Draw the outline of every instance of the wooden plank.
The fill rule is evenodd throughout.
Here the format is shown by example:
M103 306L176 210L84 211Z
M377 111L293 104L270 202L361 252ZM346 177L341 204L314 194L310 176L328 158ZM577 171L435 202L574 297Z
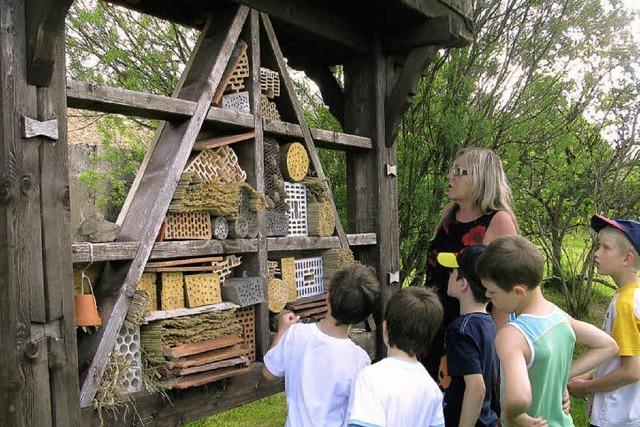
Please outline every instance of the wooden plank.
M239 356L202 365L198 366L194 366L189 368L179 369L175 369L171 371L171 374L184 376L202 372L218 370L221 369L239 365L248 366L249 364L249 359L245 356Z
M193 150L200 150L216 148L236 143L236 142L245 141L254 138L256 134L254 130L253 131L240 134L215 137L197 141L194 145Z
M249 372L250 368L240 368L235 367L231 368L226 368L203 373L190 375L170 380L163 383L166 388L173 389L183 389L195 387L217 381L234 376L243 374Z
M170 241L158 242L154 244L150 259L162 259L193 256L199 256L212 254L251 253L258 251L258 239L220 240L204 241L200 240L188 241ZM133 259L139 247L139 242L116 242L92 244L84 242L74 242L72 246L72 258L74 263L88 262L92 260L91 254L93 250L93 261L112 261ZM317 250L339 248L340 244L336 235L329 237L275 237L267 239L267 247L268 251ZM347 234L348 241L350 246L366 246L375 245L377 241L375 233Z
M267 36L276 64L284 85L284 94L290 99L297 121L301 128L306 148L313 166L316 172L317 176L325 182L325 188L332 206L335 218L339 218L334 199L331 187L326 184L326 178L312 137L309 129L306 123L302 109L298 100L291 80L279 45L268 15L261 13L261 20ZM336 230L342 247L348 249L348 242L344 231L340 221L336 221Z
M175 360L167 361L164 365L169 369L183 369L195 366L200 366L238 356L245 354L249 349L246 345L240 344L236 344L228 347L210 351L206 351L195 355L181 357Z
M215 92L212 100L212 104L217 105L219 104L229 82L233 76L233 73L239 62L243 54L246 53L247 47L247 43L242 40L239 40L235 47L225 70L221 79L221 82Z
M130 410L124 417L119 415L117 419L108 413L103 413L103 419L99 418L97 412L92 408L87 408L82 411L82 427L118 427L139 423L138 416L153 425L171 426L180 425L212 415L265 397L284 390L284 380L268 381L262 378L263 363L254 362L247 373L230 378L225 381L205 387L183 390L178 393L170 393L171 405L158 394L138 394L133 396L137 414Z
M194 115L190 120L180 124L167 124L159 138L135 196L123 221L118 241L140 240L140 246L132 262L113 267L111 274L102 275L99 292L100 315L105 322L95 335L86 340L85 354L93 354L93 359L84 379L80 396L81 408L90 405L127 312L136 286L139 281L177 184L211 103L213 93L220 82L221 76L241 31L249 11L247 7L241 6L236 10L229 10L212 17L203 32L201 45L184 80L184 88L201 82L201 90Z
M217 311L221 311L239 308L239 306L233 303L227 302L222 302L222 303L203 306L192 308L184 308L168 310L153 311L149 313L145 314L144 321L148 323L152 321L165 319L184 316L200 314Z
M301 310L310 308L314 308L322 306L326 308L327 304L326 297L324 300L306 303L304 304L295 304L287 303L286 308L297 311L297 310Z
M54 143L45 138L40 138L40 179L42 214L42 239L47 325L54 328L43 341L48 352L49 378L52 423L56 425L80 425L79 398L79 384L77 358L77 340L75 317L73 280L70 227L70 205L68 164L69 160L67 135L66 76L64 14L52 12L58 23L52 24L46 37L57 39L46 43L53 51L51 58L53 62L48 85L37 89L39 120L58 120L58 140ZM47 3L48 9L67 8L72 2L63 0L53 4ZM39 77L33 81L44 83L45 79L40 82Z
M226 268L215 265L209 265L207 266L181 266L159 267L145 267L144 270L145 273L152 273L175 272L196 272L219 271L223 270Z
M147 262L146 268L181 266L208 262L216 262L223 261L225 257L216 256L211 257L202 257L182 259L166 261L152 262Z
M471 44L473 40L472 34L465 28L463 22L452 15L448 14L427 19L418 26L411 26L390 34L385 34L384 45L384 51L392 53L405 52L420 47L436 46L449 48L454 47L462 47Z
M103 86L99 86L88 83L67 80L67 102L69 107L103 112L129 115L162 120L180 120L192 116L195 109L195 102L168 97ZM319 147L340 150L366 150L372 148L370 139L365 137L320 129L312 128L311 134ZM206 124L220 125L248 129L254 127L254 120L250 114L215 107L211 107L205 119ZM300 125L273 120L269 120L264 125L264 130L269 133L290 138L302 138L303 134Z
M229 347L242 343L242 338L231 335L204 342L184 344L167 349L164 352L165 356L175 359L202 353L211 352L211 351Z

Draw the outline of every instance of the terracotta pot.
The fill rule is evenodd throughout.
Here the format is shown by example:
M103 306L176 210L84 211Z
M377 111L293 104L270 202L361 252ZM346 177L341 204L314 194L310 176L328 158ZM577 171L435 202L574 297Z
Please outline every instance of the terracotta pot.
M74 296L75 304L75 311L76 325L80 327L93 326L100 326L102 322L96 307L95 297L90 294L77 294Z

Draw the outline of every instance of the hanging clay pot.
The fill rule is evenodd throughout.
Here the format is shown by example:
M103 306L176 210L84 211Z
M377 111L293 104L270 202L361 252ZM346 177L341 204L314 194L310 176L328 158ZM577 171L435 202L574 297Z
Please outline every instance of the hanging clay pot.
M75 301L76 323L77 327L97 326L101 325L102 321L97 310L95 298L92 294L76 294L74 297Z

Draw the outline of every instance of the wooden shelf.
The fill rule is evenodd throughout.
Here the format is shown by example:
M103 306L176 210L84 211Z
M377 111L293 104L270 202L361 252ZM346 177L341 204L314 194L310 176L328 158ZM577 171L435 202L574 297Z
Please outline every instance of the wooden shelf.
M200 240L156 242L153 248L150 259L162 259L182 257L190 257L207 255L253 253L258 251L258 243L256 239L238 239L236 240ZM72 258L74 263L91 262L93 253L93 262L104 261L129 260L133 258L139 247L139 243L133 242L90 243L82 242L74 242L72 246ZM267 239L267 251L318 250L337 248L341 247L337 236L329 237L279 237ZM347 236L350 246L359 246L374 245L378 242L375 233L348 234Z
M101 86L79 81L67 80L67 101L68 107L88 110L130 115L153 119L168 120L186 120L194 114L196 106L196 102L158 95L105 86ZM370 138L319 129L311 129L312 137L318 147L342 150L369 150L373 148ZM205 123L242 130L254 128L254 118L252 114L243 113L227 109L211 107L205 119ZM302 130L299 125L275 120L265 120L264 125L265 132L290 138L303 138Z
M222 302L222 303L192 308L184 308L160 311L152 311L144 316L144 321L149 322L157 320L173 318L183 316L200 314L218 311L222 311L241 307L236 304L229 302Z

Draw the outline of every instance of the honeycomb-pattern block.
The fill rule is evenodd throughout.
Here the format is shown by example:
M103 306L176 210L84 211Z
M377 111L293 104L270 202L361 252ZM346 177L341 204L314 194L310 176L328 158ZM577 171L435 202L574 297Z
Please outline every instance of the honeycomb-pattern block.
M236 65L229 81L225 89L225 92L237 92L241 90L245 87L244 83L246 78L250 75L250 70L249 65L248 56L245 49L241 55Z
M250 108L249 93L250 92L246 91L224 95L223 94L222 101L222 108L236 111L246 113L251 113Z
M140 326L129 326L125 323L121 329L116 339L114 351L122 357L127 363L127 368L121 372L119 380L125 390L129 393L137 392L141 389L142 383L142 365L140 335Z
M292 181L299 182L305 178L309 170L309 158L305 148L300 142L295 142L287 145L283 149L283 171L285 176Z
M166 218L166 227L164 233L164 240L171 240L186 239L193 240L210 240L212 236L211 231L211 221L209 213L205 212L168 212Z
M257 216L257 212L248 211L244 216L247 222L247 230L246 237L252 239L257 237L258 235Z
M242 239L246 237L248 232L248 226L249 228L248 221L246 216L240 216L239 218L233 219L229 222L229 237L236 239Z
M288 235L289 229L289 217L288 213L282 213L271 211L267 211L265 214L266 220L267 236L284 236Z
M282 120L277 108L276 104L268 99L267 95L261 93L261 111L263 119L274 120Z
M323 272L323 266L322 257L311 257L313 258L297 259L295 261L295 279L297 295L298 298L316 295L320 294L324 292Z
M228 221L223 217L216 217L212 224L212 233L215 238L219 240L224 240L228 237L229 231Z
M246 173L239 165L237 156L231 147L227 146L203 150L191 160L185 169L185 171L191 172L198 176L202 181L209 182L213 182L217 184L228 184L234 182L244 182L246 178Z
M269 69L261 66L260 71L260 80L261 92L267 96L268 98L272 98L276 96L280 96L280 80L278 72Z
M214 304L222 302L221 294L220 277L217 273L204 273L200 274L186 275L184 278L186 294L187 306L190 308Z
M282 311L288 301L289 293L290 293L286 283L280 279L270 279L267 286L268 302L268 307L271 312L278 313Z
M241 278L227 278L222 288L222 296L224 301L232 302L242 307L257 304L264 302L263 290L264 284L263 279L259 277L243 277Z
M296 279L296 274L295 259L292 257L288 257L286 258L282 258L280 263L281 265L281 276L283 281L287 284L289 290L288 303L297 300Z
M255 361L256 352L255 331L255 307L250 306L237 309L235 312L236 319L242 327L242 336L244 343L249 349L245 355L251 363Z
M161 273L161 310L167 310L176 309L185 307L184 300L184 280L183 273L179 272L168 272L164 273Z
M300 184L285 182L285 191L287 195L285 200L287 203L289 208L288 213L289 217L288 226L288 236L308 236L307 225L307 215L306 192L306 188L304 185Z
M158 309L157 292L157 287L156 283L157 277L156 273L143 273L141 278L136 287L137 290L144 291L149 297L149 301L145 312L154 311Z

